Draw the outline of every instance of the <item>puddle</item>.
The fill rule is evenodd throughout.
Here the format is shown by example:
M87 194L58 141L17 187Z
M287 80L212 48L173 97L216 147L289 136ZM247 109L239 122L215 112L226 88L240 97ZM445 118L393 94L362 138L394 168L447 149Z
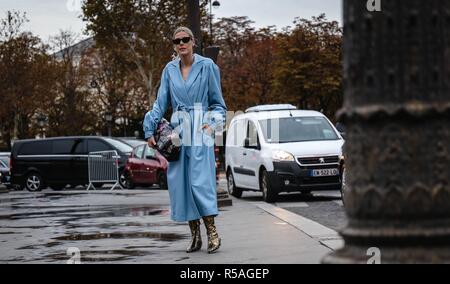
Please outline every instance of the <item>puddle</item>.
M169 210L158 207L124 207L120 208L108 206L97 206L88 208L84 207L62 210L55 210L45 211L29 212L10 214L0 215L0 220L34 219L48 217L76 217L76 219L96 218L107 217L125 217L148 216L154 216L156 215L169 216ZM40 208L32 208L35 209L42 209ZM72 208L75 206L69 206Z
M66 229L73 229L86 228L93 227L101 229L109 229L125 227L140 227L138 228L145 227L149 228L160 227L168 227L187 226L184 224L172 223L168 222L154 223L150 223L128 222L113 223L115 222L108 223L98 224L93 223L85 224L74 224L70 223L78 220L76 220L66 220L62 223L66 223L65 224ZM3 227L6 228L12 228L10 227Z
M145 238L149 238L158 239L162 241L174 241L179 240L187 238L183 235L172 233L167 233L145 232L116 232L114 233L108 233L86 234L76 234L68 235L54 238L52 238L56 240L77 241L93 240L110 239L126 239Z
M41 245L30 245L18 248L16 249L21 250L34 249L38 249L42 247L50 248L61 245L63 243L61 242L51 242Z
M81 263L86 262L103 262L122 261L130 259L134 257L139 257L148 255L153 254L148 251L130 250L93 250L91 251L81 251L80 259ZM56 254L51 254L47 256L47 258L40 260L45 260L49 258L53 260L62 261L66 261L71 257L64 253L58 253Z
M48 226L4 226L1 228L10 229L42 229L50 227Z

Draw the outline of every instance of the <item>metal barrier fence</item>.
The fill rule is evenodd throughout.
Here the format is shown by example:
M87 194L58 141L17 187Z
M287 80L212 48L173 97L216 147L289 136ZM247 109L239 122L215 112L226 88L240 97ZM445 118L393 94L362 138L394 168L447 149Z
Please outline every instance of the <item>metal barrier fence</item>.
M111 190L115 189L117 186L123 189L119 181L119 170L118 161L120 157L116 151L104 151L100 152L90 152L88 155L88 165L89 185L87 189L89 191L91 187L95 190L94 184L114 183Z

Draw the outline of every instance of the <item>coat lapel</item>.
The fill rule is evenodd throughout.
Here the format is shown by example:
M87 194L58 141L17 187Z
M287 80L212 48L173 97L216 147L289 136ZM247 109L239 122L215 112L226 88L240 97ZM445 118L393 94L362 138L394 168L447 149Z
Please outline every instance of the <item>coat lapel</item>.
M177 100L181 100L182 102L191 104L192 102L189 97L188 94L185 83L182 77L181 72L179 68L179 59L172 61L172 64L170 65L169 72L169 76L172 83L175 91L175 95Z
M188 95L191 89L191 88L195 82L202 70L203 66L203 64L200 64L203 59L202 57L196 54L195 55L195 60L193 66L192 66L188 77L186 83L186 88Z
M180 66L180 59L178 58L171 62L169 71L170 79L178 93L183 97L181 98L177 98L190 103L188 104L192 106L194 103L194 96L189 93L196 80L200 74L203 68L203 64L200 63L205 59L201 55L194 54L195 58L187 79L188 80L184 81L181 73Z

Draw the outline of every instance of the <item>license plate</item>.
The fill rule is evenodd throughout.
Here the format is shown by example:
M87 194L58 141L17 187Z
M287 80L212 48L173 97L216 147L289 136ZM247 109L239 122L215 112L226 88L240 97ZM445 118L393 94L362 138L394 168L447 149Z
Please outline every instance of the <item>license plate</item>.
M339 174L339 170L337 169L322 169L318 170L312 170L311 172L311 176L314 177L334 176L338 176Z

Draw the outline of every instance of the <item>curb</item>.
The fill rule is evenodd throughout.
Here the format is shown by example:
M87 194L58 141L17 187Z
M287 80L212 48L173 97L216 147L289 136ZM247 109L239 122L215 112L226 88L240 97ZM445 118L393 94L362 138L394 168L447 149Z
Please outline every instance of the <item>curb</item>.
M344 242L339 233L333 230L314 221L291 212L286 210L267 203L259 202L255 204L259 208L279 219L287 223L301 231L312 238L316 240L321 244L332 250L336 250L341 248L344 246Z

